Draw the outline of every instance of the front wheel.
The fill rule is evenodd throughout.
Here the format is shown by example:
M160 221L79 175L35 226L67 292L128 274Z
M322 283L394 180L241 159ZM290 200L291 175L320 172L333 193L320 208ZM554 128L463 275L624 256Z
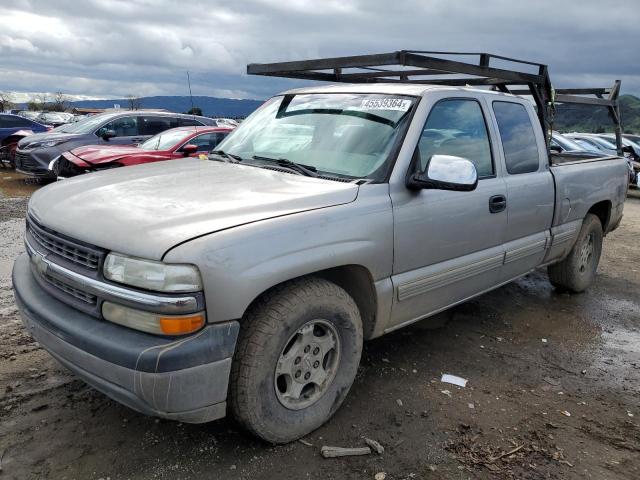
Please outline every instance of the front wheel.
M588 288L594 280L602 249L603 229L599 218L592 214L587 214L584 220L577 239L570 253L563 261L549 266L548 271L549 280L556 288L577 293L581 292Z
M230 391L230 406L236 418L251 432L271 443L287 443L310 433L328 420L343 402L355 378L362 350L363 336L359 311L353 299L339 286L320 278L305 278L286 283L270 291L253 305L243 320L231 374Z

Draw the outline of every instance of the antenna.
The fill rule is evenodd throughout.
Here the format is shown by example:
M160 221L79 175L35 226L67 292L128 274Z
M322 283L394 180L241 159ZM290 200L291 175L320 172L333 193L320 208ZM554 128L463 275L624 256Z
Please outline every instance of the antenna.
M194 132L197 133L197 129L195 115L194 106L191 87L189 70L188 72L187 70L187 76L189 92L191 106L191 110L193 118L194 124Z

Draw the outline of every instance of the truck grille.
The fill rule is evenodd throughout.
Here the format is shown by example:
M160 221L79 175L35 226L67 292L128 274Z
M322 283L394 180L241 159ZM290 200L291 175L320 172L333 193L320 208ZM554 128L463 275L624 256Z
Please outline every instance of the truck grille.
M48 229L46 229L37 224L33 218L27 218L27 230L40 247L69 261L84 268L94 271L98 270L104 255L104 251L84 245L66 238L66 237Z
M95 295L88 293L73 287L49 275L45 275L45 280L58 289L65 293L90 305L96 305L97 299Z

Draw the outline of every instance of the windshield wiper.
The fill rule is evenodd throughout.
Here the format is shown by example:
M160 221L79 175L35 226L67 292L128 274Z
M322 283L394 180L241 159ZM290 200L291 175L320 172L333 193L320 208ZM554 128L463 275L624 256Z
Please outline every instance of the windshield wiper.
M220 158L222 158L224 162L231 163L238 163L242 161L242 157L238 156L239 155L232 154L225 152L222 150L213 150L209 152L209 158L211 158L211 154L215 155Z
M312 166L303 165L284 158L273 158L256 155L255 154L252 158L256 160L271 162L275 163L280 166L287 168L305 176L314 177L318 177L317 169Z

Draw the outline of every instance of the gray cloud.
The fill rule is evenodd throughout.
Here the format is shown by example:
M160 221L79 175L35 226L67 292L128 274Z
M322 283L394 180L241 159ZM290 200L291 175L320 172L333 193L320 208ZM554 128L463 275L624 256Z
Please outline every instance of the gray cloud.
M253 0L184 2L176 0L58 0L18 0L0 7L0 90L53 91L100 96L186 94L186 70L191 71L194 94L261 99L300 82L245 76L245 65L250 62L264 62L409 49L483 51L548 63L556 87L609 85L616 78L623 80L623 91L640 95L640 64L636 50L640 44L640 11L637 0L619 0L611 7L599 1L540 0L536 2L489 0L421 0L342 0Z

